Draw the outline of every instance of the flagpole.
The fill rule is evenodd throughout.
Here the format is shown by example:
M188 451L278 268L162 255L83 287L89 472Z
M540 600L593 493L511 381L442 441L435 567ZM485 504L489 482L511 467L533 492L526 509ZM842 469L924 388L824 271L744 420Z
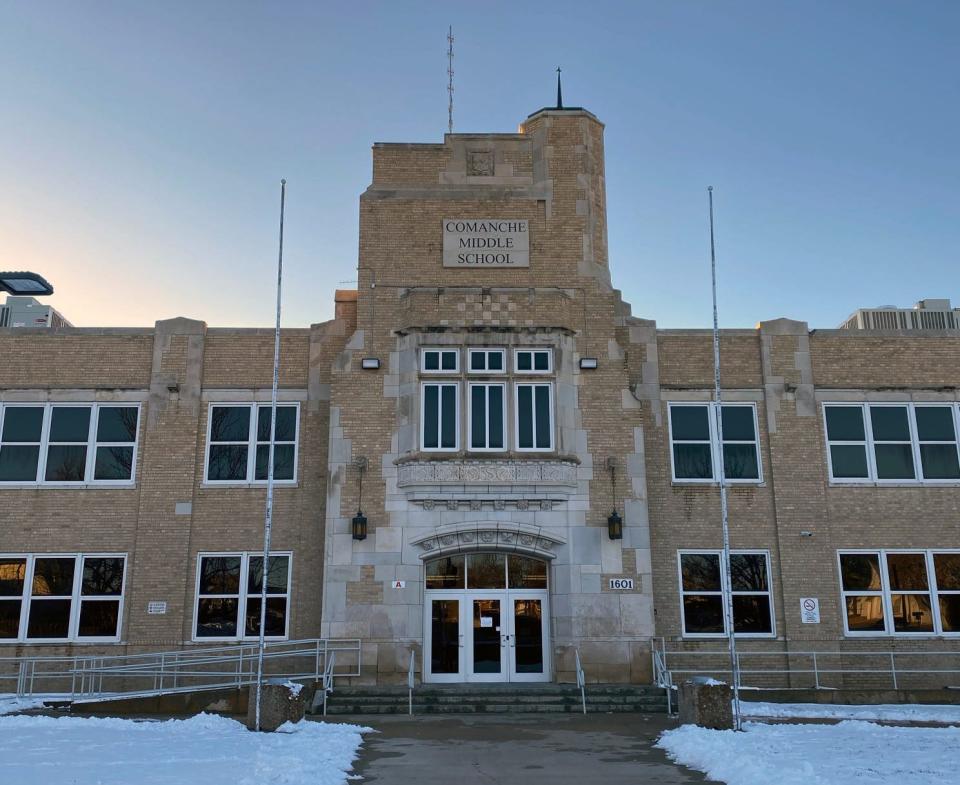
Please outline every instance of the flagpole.
M257 663L257 674L255 704L255 730L260 730L262 684L265 644L266 605L272 525L274 482L274 451L279 373L282 276L283 234L286 180L282 178L281 183L279 237L276 295L276 314L274 344L274 355L271 398L271 415L269 436L267 486L261 578L260 611ZM256 418L253 424L254 429L259 427L259 411L255 408Z
M717 292L716 260L714 231L713 186L708 186L713 317L713 335L715 414L717 441L719 445L719 481L721 504L722 532L723 549L722 582L725 623L728 639L733 697L733 709L734 729L740 731L742 725L740 699L740 672L735 639L734 617L732 603L732 584L727 492L723 451L723 430Z

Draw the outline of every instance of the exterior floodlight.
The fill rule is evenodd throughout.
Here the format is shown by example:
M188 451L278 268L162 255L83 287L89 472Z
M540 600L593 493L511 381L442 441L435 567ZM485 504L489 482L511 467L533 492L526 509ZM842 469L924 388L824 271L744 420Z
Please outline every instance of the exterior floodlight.
M379 358L362 358L361 363L362 369L373 370L380 368L380 362Z
M5 291L16 296L40 296L53 294L54 288L43 277L35 273L23 271L15 272L0 272L0 291Z
M585 357L580 359L579 363L579 367L584 370L593 370L598 368L598 359L593 357Z

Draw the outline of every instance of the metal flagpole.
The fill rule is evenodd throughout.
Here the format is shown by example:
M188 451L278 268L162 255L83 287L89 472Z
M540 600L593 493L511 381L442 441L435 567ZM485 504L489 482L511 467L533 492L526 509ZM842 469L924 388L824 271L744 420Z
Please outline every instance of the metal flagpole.
M740 683L740 672L734 630L734 620L732 602L732 581L730 561L730 544L727 494L723 448L722 402L720 376L720 358L717 295L717 286L713 202L713 187L708 186L709 208L711 269L713 312L713 337L715 400L715 414L717 441L720 446L718 458L719 467L723 549L723 600L725 608L725 620L728 636L732 680L734 729L741 730Z
M269 437L266 505L264 527L264 541L261 576L260 616L257 663L257 674L255 708L255 729L260 731L261 704L265 635L267 588L272 527L274 480L274 450L279 372L282 275L283 231L286 181L282 178L281 186L278 264L277 268L275 340L271 400L271 415ZM252 426L258 428L259 416Z

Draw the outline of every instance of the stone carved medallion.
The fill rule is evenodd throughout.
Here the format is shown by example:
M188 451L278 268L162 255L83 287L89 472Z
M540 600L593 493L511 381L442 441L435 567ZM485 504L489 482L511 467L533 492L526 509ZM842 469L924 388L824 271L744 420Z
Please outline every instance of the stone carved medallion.
M466 157L466 172L467 176L493 176L495 172L495 163L493 151L487 150L482 151L468 151Z

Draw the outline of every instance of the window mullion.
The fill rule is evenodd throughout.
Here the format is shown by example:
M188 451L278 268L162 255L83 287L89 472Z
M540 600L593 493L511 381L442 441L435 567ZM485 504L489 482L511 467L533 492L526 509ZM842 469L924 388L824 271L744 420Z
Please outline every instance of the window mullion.
M93 404L90 408L90 418L86 450L86 459L84 477L84 482L92 482L94 478L94 470L96 455L96 435L99 422L100 404Z
M36 481L38 483L45 483L45 471L46 469L50 426L52 418L52 405L48 403L44 405L44 409L41 430Z
M248 576L250 552L245 552L241 554L241 560L240 579L238 587L239 596L237 606L237 638L241 641L246 638L246 621L248 586L249 574ZM267 567L265 562L261 570L261 580L263 580L263 574ZM265 608L261 608L262 614Z
M887 561L887 551L883 550L877 551L879 558L881 577L881 584L880 591L885 617L884 621L887 635L894 636L898 635L895 629L893 618L892 601Z
M20 624L18 632L18 640L26 642L28 629L28 622L32 597L32 585L33 581L35 556L32 554L26 554L25 576L22 596Z
M718 420L722 415L722 403L712 401L708 406L710 425L710 433L711 453L713 457L712 480L719 483L725 480L725 469L723 456L722 433L722 426Z
M255 466L256 460L258 428L259 422L259 407L256 402L251 405L251 414L249 419L247 449L247 475L246 482L251 483L255 480L256 474L256 470Z
M874 445L872 420L869 404L863 402L860 406L864 424L864 432L868 474L869 481L877 482L878 478L876 464L875 445Z
M939 635L943 634L942 628L939 598L939 589L936 577L935 565L933 555L933 551L928 549L924 552L925 558L925 564L927 572L927 580L931 613L933 620L934 634Z
M83 554L75 554L74 559L74 581L72 589L71 609L68 636L71 640L75 640L79 637L80 599L82 591L82 582L85 558Z

